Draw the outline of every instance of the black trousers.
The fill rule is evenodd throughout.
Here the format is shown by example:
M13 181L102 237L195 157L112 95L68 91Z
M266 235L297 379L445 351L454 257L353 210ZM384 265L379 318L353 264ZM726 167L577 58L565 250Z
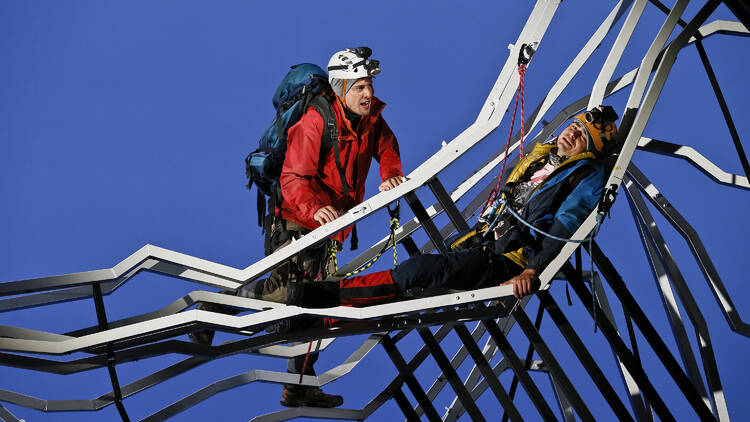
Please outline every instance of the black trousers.
M467 290L495 286L521 273L524 269L508 258L491 250L476 247L468 249L439 254L427 254L415 256L405 261L393 270L377 272L341 280L338 285L340 303L344 305L364 306L391 301L403 293L415 288L423 289L429 295L430 290L443 289ZM314 296L321 297L325 292L322 283L315 288L320 291ZM314 303L303 303L303 307Z
M260 296L267 300L277 292L286 292L285 286L291 282L309 282L313 280L320 280L326 277L326 267L328 252L328 240L302 251L284 264L272 270L264 285L264 291ZM292 243L292 238L299 238L307 234L310 230L286 220L278 220L273 226L270 245L271 253ZM309 356L303 355L293 357L287 360L287 369L288 373L301 374L304 368L304 375L315 375L314 365L318 358L318 352L312 352ZM289 329L299 329L321 323L317 318L301 318L290 321L292 325ZM285 298L278 298L277 302L283 302Z

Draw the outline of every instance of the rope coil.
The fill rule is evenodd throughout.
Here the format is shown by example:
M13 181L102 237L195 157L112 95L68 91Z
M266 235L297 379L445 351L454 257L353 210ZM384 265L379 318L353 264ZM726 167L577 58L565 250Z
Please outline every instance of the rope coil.
M375 256L353 271L343 274L338 274L337 254L341 251L340 247L336 244L332 244L329 248L329 258L331 259L334 270L334 277L350 277L364 271L373 265L385 252L389 246L393 247L394 268L398 266L398 262L395 233L400 225L400 203L397 201L394 209L386 207L390 217L389 227L390 231L389 239Z

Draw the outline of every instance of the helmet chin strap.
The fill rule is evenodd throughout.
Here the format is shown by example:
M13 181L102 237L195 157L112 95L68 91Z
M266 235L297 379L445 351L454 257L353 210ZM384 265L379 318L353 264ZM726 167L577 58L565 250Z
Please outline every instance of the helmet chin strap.
M347 92L347 79L343 79L342 94L342 101L345 107L347 106L345 97Z

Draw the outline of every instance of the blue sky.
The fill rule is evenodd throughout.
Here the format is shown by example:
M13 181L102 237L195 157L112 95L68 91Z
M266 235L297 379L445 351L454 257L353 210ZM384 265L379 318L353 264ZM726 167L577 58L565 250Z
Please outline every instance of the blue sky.
M0 282L111 267L147 243L242 269L262 257L262 240L256 223L255 194L244 189L243 161L272 117L271 96L290 65L306 61L324 65L335 50L360 45L371 46L384 71L375 81L376 95L389 104L383 114L399 139L405 172L411 171L474 121L534 3L520 1L506 8L489 1L391 2L312 2L84 1L6 1L0 4L0 135L4 153L0 155ZM741 315L747 317L744 265L746 240L750 233L744 218L750 208L747 192L716 185L684 161L637 152L634 161L699 232ZM727 172L742 174L742 169L696 50L689 46L680 55L643 135L692 146ZM709 324L731 417L740 421L750 416L745 394L749 341L731 332L684 242L664 219L656 218ZM526 76L527 115L536 106L616 2L563 1ZM623 193L597 238L670 346L674 344ZM284 361L240 355L216 361L125 400L131 419L140 419L211 382L255 368L284 370ZM748 128L747 39L715 35L704 42L746 148ZM91 399L111 389L105 369L61 377L0 367L0 388L48 399ZM151 274L140 274L105 299L110 320L159 309L201 285ZM188 421L219 415L219 420L238 421L278 409L279 386L254 383L215 396L173 418ZM97 323L92 299L2 314L2 324L61 333ZM345 395L345 407L360 408L391 380L396 371L379 347L350 375L327 386L325 390ZM506 141L509 114L497 131L439 176L449 191ZM664 17L654 6L648 6L615 77L637 66ZM589 92L615 35L614 30L556 103L547 117ZM605 343L575 299L573 307L563 309L602 361L616 388L620 386ZM696 419L652 354L644 351L644 365L679 420ZM114 405L99 412L47 414L9 404L5 406L25 420L117 420ZM121 382L127 383L183 357L165 356L118 366ZM320 358L319 373L337 365L362 339L344 339ZM360 224L361 246L383 237L388 224L384 213ZM373 415L373 420L392 420L401 412L390 402ZM611 414L594 389L580 391L591 398L592 411ZM560 344L560 359L571 358L554 328L545 329L551 344ZM417 373L426 389L437 368L430 362ZM377 166L368 179L368 195L377 191ZM723 5L710 18L735 20ZM610 100L619 113L623 110L627 93ZM451 400L445 391L435 402L439 410ZM484 399L480 403L490 416L498 406ZM564 303L563 286L552 286L554 297ZM685 13L690 19L702 5L696 2ZM414 334L405 341L415 347L421 342ZM524 354L526 345L518 338L517 353ZM419 193L426 203L432 196Z

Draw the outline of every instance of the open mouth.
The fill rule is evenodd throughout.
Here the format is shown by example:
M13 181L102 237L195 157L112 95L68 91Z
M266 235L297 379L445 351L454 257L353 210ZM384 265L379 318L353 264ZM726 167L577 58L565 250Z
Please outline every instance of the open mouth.
M367 101L361 102L360 105L365 108L369 108L370 106L370 102L369 100Z

